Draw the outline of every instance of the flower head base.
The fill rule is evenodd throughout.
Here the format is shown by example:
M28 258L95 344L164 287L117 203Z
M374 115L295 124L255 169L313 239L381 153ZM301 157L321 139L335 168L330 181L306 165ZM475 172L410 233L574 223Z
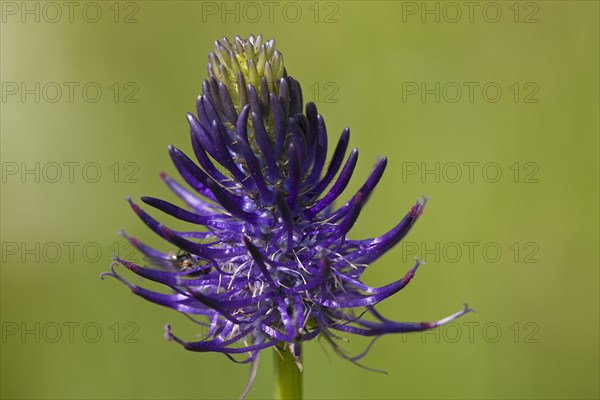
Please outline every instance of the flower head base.
M387 163L385 157L377 160L368 178L355 194L338 208L332 205L348 184L357 163L358 149L348 152L349 128L343 131L327 164L328 137L324 120L313 103L307 103L304 114L301 88L297 81L287 75L281 54L275 49L273 40L264 42L261 35L244 40L238 37L232 45L226 38L215 44L215 53L209 53L208 79L203 82L203 93L197 99L197 115L188 114L193 150L197 163L173 146L168 150L180 175L193 190L189 190L165 174L161 175L166 184L186 205L185 209L166 201L151 197L141 197L145 204L195 226L190 231L175 231L162 224L130 199L132 209L148 227L171 244L177 251L163 253L151 248L130 236L123 234L147 259L144 267L116 257L116 261L137 275L162 284L169 289L167 293L155 292L130 283L113 269L108 274L120 280L136 294L152 302L180 311L205 327L206 335L201 341L187 342L175 336L167 326L166 337L193 351L222 353L233 359L232 355L246 353L248 357L238 362L249 362L257 359L260 350L281 343L297 358L300 352L300 343L320 336L331 341L339 355L355 362L367 352L351 359L335 346L336 331L374 337L390 333L404 333L431 329L471 311L467 308L436 322L403 323L386 319L374 309L376 304L398 292L410 282L419 267L420 261L391 284L379 287L368 286L360 280L364 270L405 236L422 212L426 201L418 201L394 228L378 237L352 241L347 236L382 175ZM198 321L191 316L205 316L207 321Z

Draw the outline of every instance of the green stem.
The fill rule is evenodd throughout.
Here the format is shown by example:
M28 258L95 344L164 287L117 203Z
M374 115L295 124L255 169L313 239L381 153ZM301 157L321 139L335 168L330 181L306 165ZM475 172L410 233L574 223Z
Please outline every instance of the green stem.
M279 347L274 350L274 398L280 400L298 400L302 399L303 389L303 378L302 373L296 364L288 347L284 350Z

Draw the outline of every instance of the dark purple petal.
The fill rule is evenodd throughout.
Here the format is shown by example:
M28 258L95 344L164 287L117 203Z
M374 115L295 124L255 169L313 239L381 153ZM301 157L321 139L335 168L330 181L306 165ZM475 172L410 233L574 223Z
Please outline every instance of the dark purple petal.
M171 178L165 173L161 173L160 176L161 178L177 196L183 200L186 204L196 212L203 215L212 214L218 211L215 206L199 198L186 189Z
M333 178L337 173L343 161L347 148L349 141L350 132L347 127L343 132L339 140L325 175L317 185L311 190L311 194L315 197L319 196L322 192L329 184Z
M284 146L285 140L285 121L286 121L283 109L279 100L274 93L270 93L270 98L272 110L273 120L273 127L275 139L275 144L274 155L275 159L279 159L281 155Z
M241 153L245 160L249 172L265 203L270 204L273 198L273 193L267 186L256 156L253 152L248 141L248 136L247 129L249 108L247 105L242 111L238 119L237 126L238 137Z
M268 168L270 178L269 181L273 182L275 178L279 176L279 173L274 155L274 150L263 122L263 118L259 115L253 112L252 115L252 119L256 140Z
M289 177L287 181L287 200L289 208L293 213L296 209L296 200L298 196L299 192L300 178L300 167L296 147L293 143L289 145L288 153L289 173Z
M223 83L219 83L219 95L224 109L224 113L229 123L234 124L237 120L238 114L233 103L230 95L226 87Z
M311 122L311 130L318 132L315 149L314 162L311 173L307 180L307 184L314 184L320 177L326 160L328 144L327 137L327 133L324 120L320 115L315 115L314 118L309 117L309 122ZM307 113L312 112L316 113L316 108L310 107L308 106L314 103L310 103L307 106Z
M163 200L147 196L143 196L141 199L143 202L168 214L178 219L196 224L203 225L208 225L213 220L214 216L208 216L200 215L187 211L168 202Z
M363 205L368 200L373 190L377 184L384 173L387 162L387 158L380 158L376 163L371 172L369 176L357 193L361 193L363 200ZM345 215L345 214L352 205L353 199L350 199L345 205L341 207L333 213L333 218L329 221L336 221Z
M249 237L244 235L243 238L243 242L247 248L250 254L256 263L258 267L269 284L271 288L277 288L280 286L275 283L264 261L264 257L252 242L251 242Z
M171 155L176 166L186 181L195 189L199 191L205 188L209 189L215 201L233 215L250 223L257 224L264 221L260 217L255 214L247 212L243 209L245 202L242 198L227 191L221 187L209 177L178 149L171 147Z
M353 149L350 154L338 178L328 193L314 205L305 212L306 218L311 219L315 217L320 212L333 203L333 202L345 189L350 181L351 178L358 159L358 149Z
M188 170L187 165L193 162L179 150L172 146L169 146L169 150L172 160L178 171L185 181L195 190L202 196L207 198L217 203L217 199L209 188L203 183L199 180Z
M440 320L432 322L425 322L411 323L387 321L379 324L365 321L361 321L361 324L369 327L368 329L361 328L345 325L331 325L333 329L364 336L373 336L391 333L406 333L422 331L433 329L439 326L450 322L465 314L474 311L465 304L465 306L462 310Z

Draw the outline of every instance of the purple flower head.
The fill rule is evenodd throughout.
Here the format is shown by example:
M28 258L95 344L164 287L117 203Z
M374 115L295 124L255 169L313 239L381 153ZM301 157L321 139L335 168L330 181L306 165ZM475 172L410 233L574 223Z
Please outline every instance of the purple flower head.
M325 122L312 101L304 106L300 84L286 73L281 55L275 48L273 40L264 41L260 35L246 40L237 37L233 44L225 38L215 43L215 52L209 54L208 74L196 103L197 115L187 113L195 161L176 147L169 146L170 156L180 175L191 190L165 174L161 175L166 184L180 199L184 207L153 197L140 198L146 205L190 224L189 231L176 231L164 225L130 199L131 208L148 227L172 246L172 252L163 253L123 234L145 257L145 266L116 257L109 275L115 277L140 297L183 313L204 327L205 337L200 341L187 342L174 335L167 325L165 336L192 351L221 353L238 362L253 362L262 349L277 345L280 350L289 351L299 364L300 343L319 337L331 343L336 353L354 363L367 353L350 358L336 346L337 332L349 333L376 338L389 333L405 333L432 329L471 311L466 307L454 314L435 322L395 322L383 317L373 306L404 288L416 274L420 261L398 276L398 280L381 287L370 287L360 279L366 269L407 234L423 210L425 200L416 202L397 225L381 236L362 240L348 239L348 234L384 172L387 162L385 157L376 161L369 176L357 192L338 207L333 204L348 185L357 163L358 149L347 150L351 133L345 128L336 143L330 161L326 160L329 144ZM114 270L118 263L139 276L166 286L166 292L157 292L132 284ZM233 356L247 354L242 360Z

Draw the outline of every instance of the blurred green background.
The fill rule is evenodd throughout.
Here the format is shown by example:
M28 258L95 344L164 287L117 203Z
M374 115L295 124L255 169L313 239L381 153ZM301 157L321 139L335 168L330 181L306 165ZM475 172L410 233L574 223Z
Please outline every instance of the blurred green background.
M131 250L117 234L121 228L165 250L169 249L137 220L122 197L151 195L174 200L157 176L160 170L174 172L165 147L171 143L189 151L185 111L193 111L214 39L259 33L276 39L289 73L303 84L305 101L315 100L334 141L345 126L352 127L352 144L362 151L354 181L347 190L346 198L358 188L378 155L389 156L388 170L350 236L357 238L375 236L391 228L423 193L432 199L407 239L373 266L364 279L377 286L403 275L417 256L428 261L408 288L379 306L389 318L406 321L434 320L459 310L465 301L478 311L435 333L383 337L364 360L366 365L388 371L388 375L365 372L312 342L304 348L306 398L599 398L598 116L599 102L598 1L475 2L471 3L367 1L321 2L200 2L196 1L76 2L3 2L1 35L2 255L1 278L1 398L238 398L249 371L220 355L189 353L162 338L163 327L168 321L179 335L192 340L198 329L181 314L143 301L114 280L99 281L116 250L128 257ZM265 354L250 398L269 398L272 390L270 354ZM369 340L350 336L345 348L352 354L360 353Z

